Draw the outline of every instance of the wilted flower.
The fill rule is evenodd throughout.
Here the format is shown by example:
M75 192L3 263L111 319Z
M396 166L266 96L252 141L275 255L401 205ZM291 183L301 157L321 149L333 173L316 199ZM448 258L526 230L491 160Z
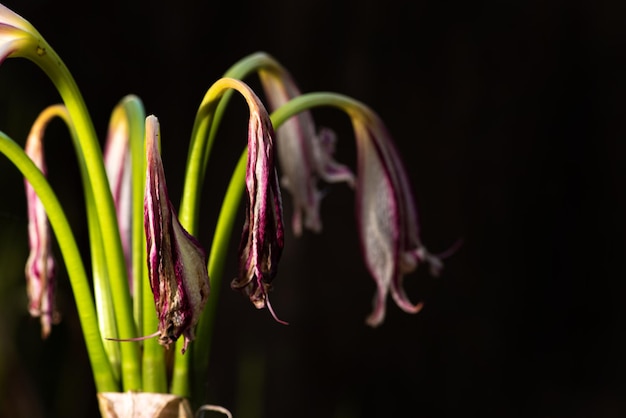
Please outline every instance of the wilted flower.
M355 111L352 118L357 144L358 156L356 209L362 249L367 266L376 281L377 289L373 311L366 321L370 326L377 326L384 320L386 299L389 290L396 304L405 312L416 313L422 309L423 303L413 304L407 296L402 285L404 275L415 270L420 262L430 262L432 274L437 275L442 267L441 261L426 250L419 237L419 227L415 205L405 170L389 134L379 117L368 109L361 109L360 113Z
M146 141L147 171L144 202L144 216L147 250L149 278L159 320L159 343L168 346L183 334L184 340L183 354L186 350L189 342L194 339L194 328L209 296L209 284L205 253L198 241L185 230L180 223L168 195L164 171L158 147L159 137L159 129L157 117L149 116L146 120Z
M270 284L276 273L284 242L284 229L282 219L282 206L281 195L274 163L274 147L273 138L274 132L266 110L256 95L249 90L248 102L250 107L250 114L248 130L248 155L246 175L246 188L247 192L245 222L239 249L240 265L239 276L230 283L232 288L244 292L258 309L267 307L276 320L280 322L272 309L267 296Z
M29 182L25 178L24 182L27 200L28 214L28 231L30 252L25 269L27 283L28 309L31 316L40 317L42 328L42 337L47 337L51 331L51 325L58 320L58 314L55 309L55 263L51 249L51 234L49 222L43 205ZM65 109L61 106L51 106L41 113L33 125L30 132L25 145L25 152L45 175L47 170L44 157L43 142L43 135L46 127L51 120Z
M354 186L354 177L349 169L333 160L335 145L335 133L325 127L317 132L311 111L303 111L283 123L276 131L276 144L281 172L281 185L291 193L293 200L293 211L292 226L294 234L298 236L302 234L303 220L306 228L315 232L321 231L322 226L319 207L322 194L318 189L318 182L322 180L329 183L344 181L350 185ZM259 69L259 74L270 108L276 109L301 93L290 74L276 63L270 68Z

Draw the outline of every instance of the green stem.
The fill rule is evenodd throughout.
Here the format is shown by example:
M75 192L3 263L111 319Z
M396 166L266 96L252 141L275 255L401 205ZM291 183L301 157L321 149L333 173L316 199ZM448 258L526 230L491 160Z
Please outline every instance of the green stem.
M45 208L51 226L54 232L65 263L75 300L88 354L93 370L96 387L99 392L106 392L119 390L116 382L103 345L103 341L99 331L96 311L90 286L79 251L68 221L57 198L42 172L35 165L25 153L20 146L0 131L0 152L6 156L20 171L33 187Z
M164 348L159 344L157 338L150 338L143 341L142 373L143 383L143 391L155 393L167 393L167 381L165 365L166 365ZM143 300L143 336L152 335L158 328L158 318L154 306L154 302L149 282L147 278L147 264L145 269L146 278L142 282L144 288L141 293Z
M193 390L193 399L202 399L202 393L208 370L210 356L211 344L219 295L232 232L245 186L245 178L247 163L247 147L240 157L229 183L218 218L209 256L208 271L210 279L211 291L207 305L199 321L195 344L191 347L193 360L195 380Z
M232 230L245 185L246 157L248 153L244 152L231 178L218 220L211 248L209 263L209 274L212 286L221 282ZM369 110L361 103L347 96L329 92L320 92L301 95L293 99L272 113L271 118L273 126L277 129L286 121L299 113L315 107L328 106L339 108L352 116L358 112L367 114ZM210 348L218 290L212 287L210 299L198 325L196 340L192 348L194 367L194 372L198 389L202 387L202 381L208 372Z
M76 83L65 65L51 47L41 38L37 56L27 56L46 73L58 90L71 116L78 137L77 152L83 157L95 204L95 210L102 237L104 253L106 260L111 292L115 301L114 306L120 339L136 338L137 333L132 313L132 306L125 263L116 216L103 161L101 150L88 112ZM139 353L139 345L135 342L121 343L123 391L141 389Z
M196 235L197 231L200 193L210 154L216 135L220 120L233 91L226 92L220 97L213 96L210 88L205 96L199 108L194 124L180 211L180 220L192 235ZM194 364L194 371L199 380L207 374L212 331L219 286L233 223L243 190L245 174L245 166L240 170L240 164L246 159L241 159L231 181L218 221L209 259L209 273L211 284L211 292L207 306L199 322L195 345L191 348ZM271 116L275 129L292 116L316 106L336 106L348 112L355 107L363 107L360 103L348 97L332 93L316 93L307 95L304 99L296 98L280 108ZM241 79L260 69L277 72L284 71L278 62L265 53L251 54L233 66L225 73L225 77ZM188 393L188 366L186 361L177 357L172 391L185 397ZM197 380L198 391L203 382Z
M271 116L272 121L275 127L280 125L290 118L301 112L318 107L333 107L343 111L348 114L351 118L360 117L370 118L374 116L371 110L363 103L348 96L332 92L315 92L313 93L306 93L293 98L290 101L274 111Z
M179 215L182 224L191 235L197 236L199 204L202 186L209 158L222 117L233 92L229 90L215 96L209 88L199 107L193 126L185 180ZM227 220L231 213L236 213L243 188L242 182L237 192L231 192L232 181L224 201L231 199L237 200L232 209L227 209L228 205L223 205L212 244L208 267L211 287L211 293L198 327L200 337L195 339L201 343L202 349L191 347L191 355L195 358L194 363L199 362L196 368L196 376L205 376L204 371L208 369L210 343L221 280L221 267L223 263L233 220ZM267 66L271 67L277 64L268 54L258 53L243 59L227 70L224 76L235 79L243 79L260 67ZM189 392L188 360L177 357L173 379L172 392L187 397ZM243 159L240 159L235 172L239 172ZM224 232L218 233L221 228ZM177 347L179 353L181 347ZM202 383L198 384L198 390ZM239 197L234 197L238 193Z
M230 90L223 93L222 97L212 97L208 91L200 105L193 126L185 180L179 215L181 221L192 235L196 235L200 195L199 190L201 190L209 158L222 117L234 91ZM282 71L280 64L267 54L260 52L246 57L232 66L224 73L224 77L242 80L261 68L276 71Z
M205 170L203 163L205 153L211 148L207 143L205 132L211 128L211 124L220 121L214 117L219 103L231 90L235 90L242 94L252 109L258 99L247 85L238 79L224 77L218 80L208 90L200 106L194 129L194 135L190 147L187 170L183 192L183 200L179 214L182 226L192 235L197 235L198 202L196 196L198 196ZM189 396L189 360L183 356L177 346L175 357L174 371L172 385L172 393L182 396ZM220 285L216 285L215 289L211 288L211 293L215 293L206 304L213 305ZM206 308L201 316L200 323L205 323L202 318L209 315L210 309ZM211 284L216 283L209 272ZM208 336L202 338L207 340L206 344L210 344ZM236 207L230 210L236 213Z
M208 367L211 338L222 276L222 272L233 224L243 191L245 171L246 153L245 151L237 165L226 194L218 220L211 247L208 266L211 290L208 302L199 322L195 345L190 348L194 364L194 373L196 377L193 390L195 399L202 399L201 391ZM197 235L200 192L209 158L223 114L233 93L232 89L216 95L212 86L203 98L196 116L192 133L185 180L179 215L182 223L192 235ZM280 69L279 64L265 53L255 53L241 60L225 72L224 77L241 80L261 68ZM189 391L188 361L177 355L174 371L172 393L188 397ZM178 345L177 353L181 351Z
M144 281L148 282L147 275L145 251L146 247L144 229L143 199L145 180L145 152L144 148L145 134L145 113L143 104L137 96L130 95L123 98L120 103L125 113L128 126L131 161L131 194L132 198L131 207L132 228L131 233L132 274L133 304L134 316L138 331L143 329L142 319L143 315L143 299L141 295Z

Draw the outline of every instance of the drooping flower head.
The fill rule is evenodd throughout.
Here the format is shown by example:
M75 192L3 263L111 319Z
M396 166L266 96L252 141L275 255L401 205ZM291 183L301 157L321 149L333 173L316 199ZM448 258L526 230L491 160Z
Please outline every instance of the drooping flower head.
M55 308L55 291L56 287L55 274L55 263L51 247L52 238L48 218L43 205L29 182L25 179L24 183L27 201L28 215L28 230L30 253L26 263L25 272L27 284L28 309L31 316L40 318L42 329L42 337L46 338L51 333L51 325L58 321L59 316ZM45 109L36 120L31 129L25 145L25 152L45 175L47 170L44 157L43 138L45 129L51 120L65 110L63 106L57 105Z
M358 156L356 210L362 250L368 268L375 280L377 288L373 311L366 321L371 326L377 326L384 322L386 299L389 292L396 303L404 312L417 313L422 309L423 303L413 304L407 296L403 287L403 279L405 275L414 271L421 262L428 262L431 266L431 273L436 276L442 268L441 260L428 252L420 240L418 218L413 196L402 161L383 123L375 113L366 108L361 108L359 112L353 112L352 118L357 144Z
M194 328L206 303L209 293L209 280L205 253L199 242L184 229L180 223L168 195L163 166L159 151L159 129L157 117L149 116L146 120L146 153L147 157L146 182L144 200L144 219L147 244L148 274L159 321L159 343L167 347L182 335L184 339L183 354L186 350L189 342L194 339Z
M239 248L240 267L238 277L231 282L231 287L246 294L257 309L267 307L277 321L284 322L277 318L268 300L268 293L272 280L276 274L284 243L284 228L282 220L282 203L274 159L274 131L265 107L253 92L248 88L242 91L248 102L250 113L248 132L248 155L246 175L246 204L245 221Z
M303 111L283 123L276 131L276 139L279 165L281 170L281 185L290 192L293 200L293 209L292 228L296 236L301 235L303 226L314 232L321 232L320 205L322 194L317 186L320 180L330 183L345 182L352 187L354 183L354 175L347 167L336 162L333 158L336 138L332 130L324 128L317 131L311 111ZM259 76L270 107L273 111L301 93L290 74L276 62L271 68L259 69Z

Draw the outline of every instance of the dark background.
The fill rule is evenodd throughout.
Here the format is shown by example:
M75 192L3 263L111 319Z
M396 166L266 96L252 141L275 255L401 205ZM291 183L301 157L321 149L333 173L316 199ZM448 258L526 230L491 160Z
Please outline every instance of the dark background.
M271 301L280 317L292 323L287 327L275 323L267 311L258 311L225 284L220 301L209 378L211 401L234 410L236 417L623 417L626 413L626 321L624 269L625 98L626 2L608 1L451 2L345 1L174 2L161 7L150 1L11 1L3 3L31 21L62 57L78 82L100 136L104 136L110 111L123 95L135 92L161 121L164 162L171 194L177 205L193 118L205 90L232 64L251 52L268 51L291 71L303 91L330 90L350 95L370 105L385 120L405 160L420 209L422 239L432 252L442 252L462 236L464 247L448 259L442 277L432 278L424 268L405 279L411 300L425 300L425 309L418 315L403 314L390 300L386 322L376 330L364 325L375 289L360 257L353 215L353 194L345 185L331 186L322 206L324 232L296 239L290 234ZM65 318L47 341L40 341L38 322L27 317L23 270L27 254L25 205L20 175L2 158L0 214L0 417L84 417L98 414L93 385L67 279L60 276L58 302ZM38 111L60 99L40 71L24 60L7 60L0 68L0 129L22 142ZM227 178L245 141L246 111L236 100L225 121L203 191L202 241L208 243ZM61 128L48 142L50 177L75 224L77 234L85 238L82 198L71 144ZM340 136L337 159L353 165L355 149L347 118L337 112L323 109L315 113L318 123L334 128ZM233 257L226 277L234 277L236 262ZM286 216L290 217L290 201L284 193Z

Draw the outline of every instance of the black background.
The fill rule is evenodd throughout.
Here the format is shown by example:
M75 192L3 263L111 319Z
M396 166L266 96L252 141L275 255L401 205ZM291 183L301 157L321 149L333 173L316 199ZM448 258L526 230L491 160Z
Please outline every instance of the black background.
M161 122L164 162L172 198L177 205L193 118L206 89L235 61L259 49L270 53L291 71L303 91L330 90L350 95L370 105L385 120L406 163L419 206L423 241L434 252L444 251L461 237L465 245L447 260L442 277L432 278L425 268L406 278L410 298L426 302L419 315L404 314L390 300L386 322L376 330L364 325L375 288L361 260L353 217L353 193L344 184L330 187L322 206L324 231L297 239L289 235L271 303L288 327L275 323L267 311L258 311L225 284L220 301L208 379L211 402L229 407L237 417L623 417L626 413L624 272L625 95L626 3L606 1L455 2L451 1L312 1L204 2L180 1L161 6L149 1L11 1L3 3L28 19L58 52L78 82L99 134L103 138L111 109L124 94L135 93ZM98 414L94 389L68 281L60 275L58 302L65 318L46 341L40 341L38 322L26 316L23 273L27 252L25 206L20 175L2 158L0 214L0 304L0 416L49 417L80 417ZM60 99L45 77L28 61L10 59L0 66L0 129L21 142L38 112ZM245 142L246 116L242 105L235 103L226 118L203 193L202 241L208 243L228 176ZM86 238L80 185L70 142L61 128L48 142L50 176L80 236ZM318 123L334 128L340 136L337 160L353 165L355 149L347 118L337 112L322 109L315 113ZM227 277L235 276L236 262L233 255ZM290 216L289 197L284 193L286 216Z

